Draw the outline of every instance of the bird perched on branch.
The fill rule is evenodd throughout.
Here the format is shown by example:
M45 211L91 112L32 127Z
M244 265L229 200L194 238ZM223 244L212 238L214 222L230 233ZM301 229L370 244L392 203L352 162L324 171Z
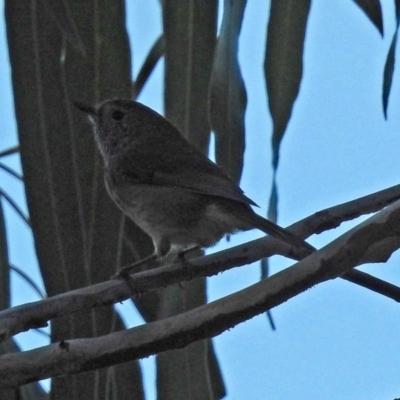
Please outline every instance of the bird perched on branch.
M308 253L315 251L311 245L286 230L255 213L251 207L255 205L219 166L215 164L188 142L175 126L161 115L141 103L129 100L116 99L106 101L95 107L76 102L75 105L81 110L88 113L94 127L95 139L104 160L105 183L110 196L125 214L153 239L154 253L130 267L133 268L146 262L164 257L175 248L180 253L196 248L206 248L215 244L225 235L256 228Z

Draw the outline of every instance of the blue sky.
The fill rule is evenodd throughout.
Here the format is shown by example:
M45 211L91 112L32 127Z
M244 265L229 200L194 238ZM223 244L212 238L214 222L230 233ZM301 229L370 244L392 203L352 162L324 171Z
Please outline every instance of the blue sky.
M388 121L384 120L381 102L382 73L386 56L395 27L393 2L384 1L384 39L352 0L313 1L306 37L303 83L282 147L278 179L280 200L279 205L279 222L284 226L322 209L398 184L400 138L399 83L400 71L396 70L389 104ZM400 307L393 301L337 278L319 285L272 310L278 331L271 331L263 314L214 338L228 391L227 399L383 399L400 397L399 375L400 365ZM240 44L240 60L249 98L246 120L247 138L244 173L241 186L249 197L262 206L258 212L265 213L272 178L270 146L271 122L268 111L262 67L268 5L264 0L250 0L247 5ZM134 76L146 53L160 32L159 2L155 0L130 1L127 18L133 52ZM7 213L11 260L40 282L29 231L4 202ZM1 149L17 143L3 21L0 33L0 75L2 91L0 113L4 126L4 133L0 138ZM259 279L259 266L253 265L233 270L209 279L209 295L210 301L252 284ZM138 100L162 112L162 66L160 65ZM396 252L387 264L370 265L361 269L400 286L399 256ZM13 303L17 304L37 299L34 292L21 280L13 275ZM1 185L24 206L22 186L1 172ZM46 344L45 338L34 332L18 335L18 342L26 349ZM337 230L309 238L312 245L320 247L353 225L347 222ZM147 393L153 399L154 364L151 358L144 361ZM262 236L260 232L254 231L248 234L237 235L227 244L224 240L211 251ZM127 322L131 327L141 321L128 304L124 308ZM272 272L290 265L290 261L275 257L272 262ZM19 168L17 157L8 157L9 166Z

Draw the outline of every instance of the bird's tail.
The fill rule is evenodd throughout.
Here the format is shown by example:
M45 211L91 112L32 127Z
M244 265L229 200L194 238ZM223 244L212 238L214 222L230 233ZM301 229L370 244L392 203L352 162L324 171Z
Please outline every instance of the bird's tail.
M256 228L261 230L266 233L271 235L289 244L302 249L307 252L307 256L308 255L316 251L316 249L304 240L293 234L286 229L266 219L255 213L253 213L251 217L249 217L253 219L254 225Z

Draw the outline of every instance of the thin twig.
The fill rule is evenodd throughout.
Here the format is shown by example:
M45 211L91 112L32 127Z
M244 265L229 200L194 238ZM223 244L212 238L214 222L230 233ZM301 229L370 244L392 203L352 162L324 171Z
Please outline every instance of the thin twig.
M12 147L11 148L0 151L0 157L3 157L17 153L20 151L20 146L18 145L16 145Z
M0 162L0 168L4 170L16 178L23 182L23 178L22 175L21 175L5 164Z
M0 196L3 196L8 202L11 206L24 221L30 227L31 227L29 219L15 201L4 191L0 188Z
M19 275L26 281L27 281L30 286L34 289L41 299L43 299L47 297L44 293L32 278L24 271L18 267L12 264L10 264L10 269L17 273Z

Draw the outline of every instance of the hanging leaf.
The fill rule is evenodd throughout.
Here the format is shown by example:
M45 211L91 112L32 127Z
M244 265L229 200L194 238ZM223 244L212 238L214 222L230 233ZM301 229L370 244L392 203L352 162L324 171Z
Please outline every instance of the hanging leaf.
M14 199L7 193L2 189L0 187L0 198L3 197L9 204L13 209L30 228L30 223L29 219L25 214L24 212Z
M15 265L10 264L9 268L15 273L20 276L21 279L38 295L39 299L45 299L46 295L35 281L31 277L30 275L20 268Z
M400 14L400 0L395 0L395 4L396 16L395 14L396 18L396 22L400 21L399 20Z
M380 2L379 0L354 0L355 3L360 7L375 26L378 30L380 33L382 37L383 35L383 25L382 12Z
M220 34L217 43L210 84L210 122L215 135L215 143L216 161L231 177L234 181L239 182L243 167L243 158L245 147L245 128L244 124L247 96L238 60L238 43L246 4L246 0L240 0L234 1L224 0L224 12Z
M272 221L277 222L278 206L278 189L276 179L279 157L280 145L292 112L293 106L298 94L302 77L304 44L308 17L310 9L311 0L272 0L267 33L266 48L264 68L268 98L268 102L273 124L272 144L273 160L273 182L269 201L268 218ZM261 278L266 278L269 272L268 259L261 261ZM268 316L271 322L271 326L275 329L270 313Z
M210 79L212 61L215 47L217 23L217 0L204 1L198 0L175 0L163 2L163 22L165 46L165 67L164 84L165 114L181 131L190 142L203 152L207 154L210 135L210 129L208 121L208 90Z
M8 149L2 150L0 153L0 157L2 157L14 154L19 152L20 150L19 144Z
M208 120L208 90L216 37L218 4L216 0L163 0L163 23L165 46L164 105L166 117L176 125L190 142L203 152L207 154L210 135L210 128ZM201 340L182 349L162 353L157 356L157 387L159 398L170 399L219 399L225 396L225 387L211 340ZM206 295L206 280L196 279L184 285L185 290L178 286L169 287L161 291L162 298L157 311L157 318L162 319L204 304L207 300Z
M393 77L395 62L395 53L397 41L398 31L399 25L397 25L396 29L391 42L385 64L383 76L383 89L382 94L383 110L385 119L387 119L387 111L389 98Z
M74 12L70 5L68 1L62 0L45 0L44 3L47 12L50 18L54 20L54 25L59 29L71 45L84 56L88 56L87 55L83 41L77 25L74 18Z
M95 147L90 125L72 105L73 100L79 99L90 104L114 97L129 97L131 92L130 48L125 25L125 3L121 0L108 0L100 2L34 1L20 1L6 0L5 5L6 27L21 158L27 201L37 257L48 296L109 279L121 258L123 216L108 196L104 187L100 157ZM104 398L107 391L118 390L119 399L144 398L139 362L133 362L125 365L73 376L66 375L51 380L51 396L60 400L73 398L90 399L96 392ZM89 310L53 320L51 326L51 340L57 341L78 337L92 337L123 329L122 321L111 306L93 311ZM75 42L84 41L85 53Z
M273 168L277 168L279 160L279 148L293 109L294 102L298 95L303 69L303 56L305 35L311 0L272 0L267 33L267 43L265 60L264 64L269 106L273 122L273 135L272 139L273 155Z
M139 71L136 79L133 84L132 92L132 96L135 100L139 95L154 69L158 62L165 53L165 44L164 37L162 34L156 41L152 47Z
M5 224L3 206L2 201L0 201L0 311L10 307L10 264L8 252L7 236ZM0 398L3 399L40 400L47 400L47 396L38 383L31 383L18 388L8 389L0 388ZM20 350L12 338L0 344L0 355L20 351Z
M269 262L268 258L263 258L261 261L261 279L264 279L268 277L269 275ZM269 310L264 314L266 314L270 327L272 330L276 330L276 326L272 315L272 311L270 310Z
M23 179L22 175L21 175L13 169L9 167L1 162L0 163L0 169L4 170L5 171L17 179L21 181L23 181Z
M3 205L0 196L0 310L10 307L10 272L8 254L7 238L4 218Z
M272 0L267 33L267 43L264 67L269 104L273 125L272 143L274 176L268 212L269 217L272 221L277 222L278 204L277 206L278 192L276 180L276 172L278 167L280 146L282 140L292 113L294 103L298 94L302 77L304 44L307 23L310 7L310 0Z

